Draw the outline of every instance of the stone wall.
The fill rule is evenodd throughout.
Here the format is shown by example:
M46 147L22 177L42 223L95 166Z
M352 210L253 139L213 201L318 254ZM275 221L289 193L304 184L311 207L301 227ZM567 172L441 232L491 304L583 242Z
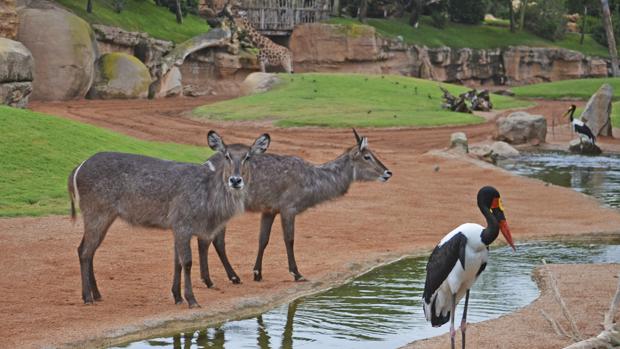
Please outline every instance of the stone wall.
M565 49L551 48L511 47L504 49L474 49L464 48L458 49L446 47L430 48L424 46L408 45L398 40L387 40L378 36L373 27L361 25L339 25L315 23L297 26L292 35L290 45L294 58L294 68L296 72L320 71L325 72L352 72L378 74L398 74L440 81L476 85L497 84L520 85L547 81L608 76L608 62L603 59L586 56L578 52Z

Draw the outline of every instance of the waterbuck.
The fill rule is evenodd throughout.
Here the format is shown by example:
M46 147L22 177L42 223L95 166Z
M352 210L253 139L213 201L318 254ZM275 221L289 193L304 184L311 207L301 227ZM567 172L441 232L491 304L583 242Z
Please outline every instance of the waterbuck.
M101 299L93 271L93 257L111 224L118 217L133 225L172 229L174 237L174 274L172 292L176 304L181 304L180 275L183 269L185 281L184 296L190 308L199 306L193 294L190 274L192 263L190 241L194 235L204 241L211 241L231 217L244 211L245 196L252 185L251 163L256 155L265 152L271 140L268 134L261 135L251 147L239 144L226 145L216 132L210 131L208 135L208 145L223 156L217 166L174 162L138 155L106 152L95 154L73 170L68 179L68 185L71 198L71 216L75 218L75 201L81 209L84 223L84 235L78 250L81 272L83 302L88 304Z
M288 260L289 271L297 282L305 280L298 270L294 255L294 229L295 217L309 208L328 200L343 196L348 190L353 181L386 181L393 175L369 149L367 137L360 137L354 129L356 145L348 149L334 160L317 166L309 163L298 157L265 153L255 157L250 165L253 176L253 184L245 198L245 210L262 213L260 225L259 248L253 272L255 281L262 281L262 261L264 252L269 240L272 225L276 215L280 214ZM213 244L226 270L229 279L234 283L240 283L239 278L228 261L225 251L225 227L222 227L222 232L215 237ZM201 276L208 288L213 285L209 275L207 259L207 253L210 241L198 239L200 259ZM220 154L214 154L207 163L215 165L224 160Z

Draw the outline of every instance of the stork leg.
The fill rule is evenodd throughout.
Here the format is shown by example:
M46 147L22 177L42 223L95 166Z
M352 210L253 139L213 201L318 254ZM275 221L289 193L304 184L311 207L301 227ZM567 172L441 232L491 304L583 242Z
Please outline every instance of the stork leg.
M466 339L466 330L467 324L466 319L467 315L468 303L470 291L468 290L467 289L466 295L465 302L462 319L460 327L462 335L462 349L465 349Z
M456 295L452 293L452 302L450 316L450 329L451 345L451 349L455 349L455 336L456 332L454 327L454 323L456 304Z

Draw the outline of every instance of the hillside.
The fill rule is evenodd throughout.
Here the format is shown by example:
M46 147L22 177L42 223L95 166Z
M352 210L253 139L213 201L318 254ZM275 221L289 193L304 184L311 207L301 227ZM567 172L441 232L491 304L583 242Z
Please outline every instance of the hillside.
M469 25L450 22L446 23L445 28L441 29L431 26L429 18L423 17L419 28L414 28L408 24L406 18L394 19L369 19L367 24L375 27L378 33L387 37L394 38L401 35L405 42L410 44L425 45L429 47L446 46L456 48L475 48L479 49L492 48L500 48L520 45L540 47L559 47L579 51L587 55L607 57L608 53L607 49L593 40L590 36L586 35L583 46L579 44L579 35L569 32L564 39L556 42L547 40L525 31L519 31L512 34L507 27L486 24L476 25ZM361 24L355 19L347 18L332 18L328 22L353 26Z
M160 39L169 40L177 43L182 42L192 37L203 33L209 30L209 27L203 18L189 14L184 19L183 24L177 24L175 15L166 8L160 6L156 6L152 0L125 0L123 9L120 14L114 11L111 1L97 0L93 0L93 12L89 14L85 10L86 0L55 0L88 22L120 27L126 30L145 32L156 38Z
M15 216L27 216L68 213L69 201L67 191L67 177L72 169L88 157L99 151L117 151L135 153L175 160L191 162L201 162L211 154L211 149L182 145L142 141L106 130L53 116L21 109L0 106L0 123L3 129L3 135L0 139L0 147L3 151L0 163L0 194L0 217Z
M222 120L273 120L277 126L288 127L294 126L361 127L434 126L480 123L482 118L469 114L449 112L441 108L442 96L439 86L443 86L455 94L466 92L465 87L406 77L353 74L296 74L294 75L280 75L283 83L272 91L221 102L197 108L194 112L194 116ZM496 108L511 108L529 105L529 103L502 96L493 96L492 100Z

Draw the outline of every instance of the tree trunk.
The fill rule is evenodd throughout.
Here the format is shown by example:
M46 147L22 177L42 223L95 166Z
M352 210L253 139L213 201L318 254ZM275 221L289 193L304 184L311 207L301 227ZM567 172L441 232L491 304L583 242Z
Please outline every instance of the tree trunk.
M413 0L412 3L411 11L411 15L409 20L409 24L414 27L417 28L420 17L422 13L423 7L423 0Z
M177 23L182 24L183 22L183 18L182 13L180 0L176 0L176 19Z
M519 28L522 32L524 29L524 25L525 13L528 1L529 0L523 0L521 1L520 18Z
M509 9L510 32L515 32L514 8L513 7L512 0L507 0L508 1Z
M340 5L340 0L333 0L332 8L331 13L332 16L336 16L340 17L341 16Z
M93 3L92 5L92 0L87 0L87 3L86 10L88 13L92 13Z
M358 18L360 22L366 23L367 19L368 0L361 0Z
M602 10L603 23L606 33L608 45L608 48L612 64L612 73L614 77L620 76L619 72L617 50L615 38L614 34L613 29L609 7L608 0L601 0Z
M584 7L584 12L582 22L580 37L580 45L583 45L586 28L587 7L587 6Z

